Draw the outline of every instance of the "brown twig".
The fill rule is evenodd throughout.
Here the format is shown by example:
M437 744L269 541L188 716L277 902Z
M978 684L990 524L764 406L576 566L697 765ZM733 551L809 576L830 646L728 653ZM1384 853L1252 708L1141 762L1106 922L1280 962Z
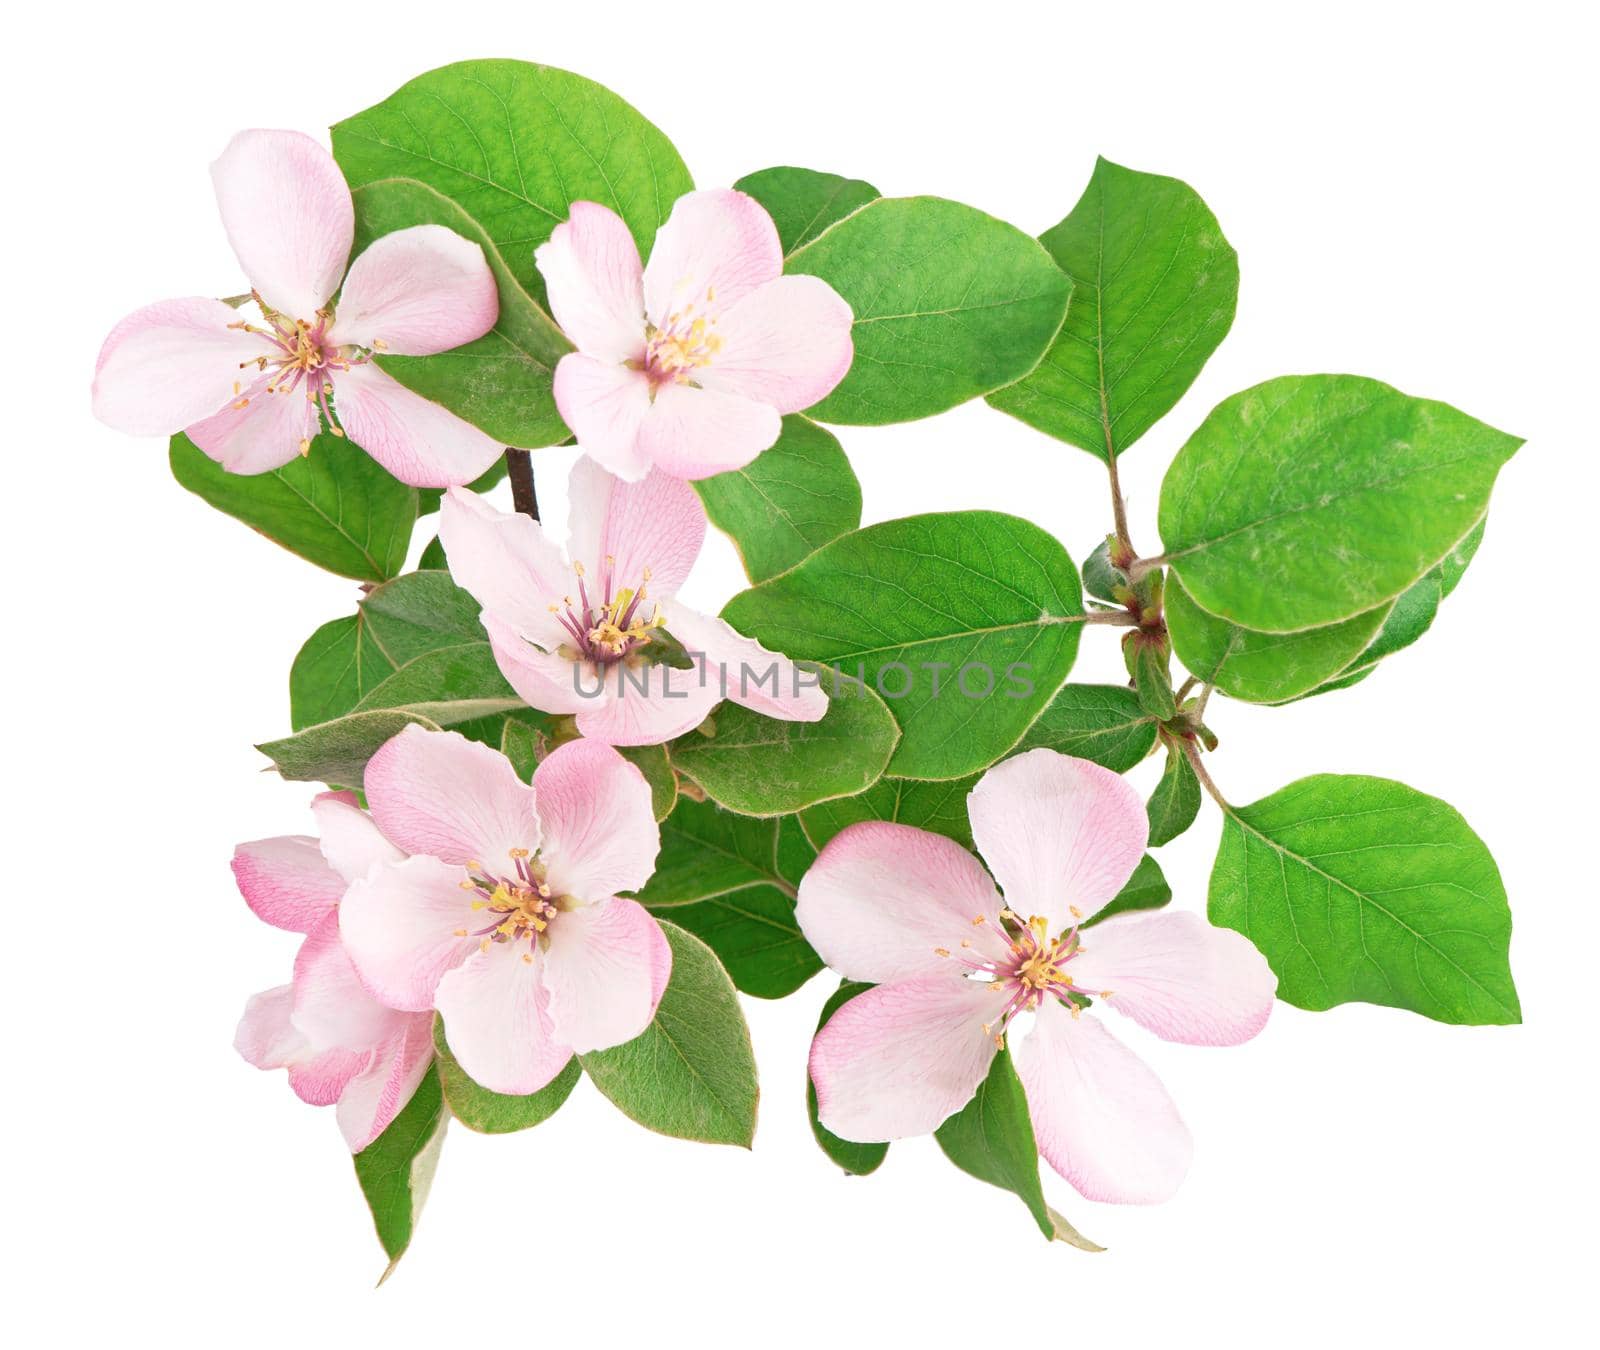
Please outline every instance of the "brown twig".
M540 519L531 463L531 453L527 450L508 447L505 452L508 474L511 485L514 509L536 521Z

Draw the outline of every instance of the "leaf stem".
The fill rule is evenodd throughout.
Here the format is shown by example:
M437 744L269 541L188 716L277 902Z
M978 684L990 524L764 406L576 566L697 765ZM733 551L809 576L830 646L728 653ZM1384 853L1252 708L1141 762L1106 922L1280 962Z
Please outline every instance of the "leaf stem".
M1073 616L1075 621L1091 624L1132 627L1137 625L1139 621L1137 616L1126 610L1093 610L1081 616Z
M505 452L508 474L511 485L515 510L528 516L537 522L540 518L531 462L531 453L527 450L508 447Z
M1122 493L1116 455L1111 445L1108 429L1106 460L1112 503L1115 536L1123 558L1131 561L1137 557L1131 543L1124 498Z
M1228 813L1232 809L1204 767L1199 747L1193 740L1185 739L1181 741L1182 749L1201 784L1221 809Z

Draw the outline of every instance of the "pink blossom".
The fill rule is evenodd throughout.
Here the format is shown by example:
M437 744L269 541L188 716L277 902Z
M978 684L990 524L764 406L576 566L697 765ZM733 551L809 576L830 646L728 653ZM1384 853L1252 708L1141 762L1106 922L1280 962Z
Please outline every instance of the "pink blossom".
M275 926L307 934L296 958L292 983L257 994L248 1001L234 1044L245 1060L262 1069L287 1068L291 1088L306 1102L317 1105L337 1104L337 1121L352 1152L359 1152L379 1136L412 1096L432 1060L431 1016L394 1010L376 1001L361 984L340 942L338 906L349 884L371 869L400 857L349 793L324 793L313 803L322 839L299 836L278 837L239 845L232 863L239 889L258 916Z
M1233 1045L1257 1035L1270 1014L1277 980L1246 938L1181 912L1130 913L1082 927L1118 893L1145 851L1148 824L1140 798L1120 776L1081 759L1038 748L989 769L967 798L973 837L994 875L951 839L903 825L870 821L848 827L827 844L800 884L796 918L825 962L846 977L876 985L843 1005L815 1037L809 1063L823 1125L844 1139L881 1141L930 1132L972 1099L1015 1017L1032 1013L1033 1028L1013 1050L1040 1153L1089 1199L1134 1203L1161 1201L1173 1194L1190 1164L1191 1137L1157 1077L1085 1008L1090 1001L1111 1008L1165 1039L1197 1045Z
M330 154L297 131L250 130L238 134L211 168L223 224L260 312L258 323L218 299L195 297L163 301L132 313L113 329L100 351L93 388L93 411L107 424L134 435L169 435L183 429L194 443L231 472L258 475L306 453L322 425L362 447L399 480L419 487L468 483L488 469L503 447L445 408L405 388L373 363L373 353L419 356L438 353L480 337L494 325L499 310L496 285L480 246L439 225L418 225L377 238L345 271L354 235L354 209L350 191Z
M453 577L478 600L499 667L516 692L536 709L575 716L582 735L616 745L658 744L691 729L724 697L781 720L816 721L826 713L827 697L812 676L713 617L703 616L677 600L676 594L701 550L707 523L701 500L689 485L654 469L636 483L623 482L586 457L572 470L570 561L529 516L500 512L469 491L454 488L441 506L440 533ZM663 635L670 635L694 663L691 669L650 659L666 649Z
M616 894L640 888L652 873L660 842L648 786L639 771L610 747L591 740L568 741L540 762L530 786L520 780L505 756L452 732L429 732L412 725L381 747L366 768L365 787L373 819L405 856L373 868L349 889L339 911L343 941L367 989L392 1008L440 1012L452 1051L471 1078L493 1091L527 1095L545 1086L574 1055L631 1041L649 1026L671 970L671 950L656 920L637 902Z
M579 351L562 358L555 373L554 398L579 447L624 480L640 480L653 465L678 478L696 479L743 466L778 439L781 414L800 411L825 397L847 373L853 356L851 308L826 282L808 275L782 276L783 255L775 225L761 204L737 190L692 191L678 200L655 240L648 266L643 267L628 227L614 211L592 202L573 202L569 217L535 253L555 317Z

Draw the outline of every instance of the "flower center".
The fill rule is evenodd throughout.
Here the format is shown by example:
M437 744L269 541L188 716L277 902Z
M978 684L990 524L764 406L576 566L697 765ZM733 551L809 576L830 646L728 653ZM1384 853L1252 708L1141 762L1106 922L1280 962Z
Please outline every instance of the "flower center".
M329 375L369 361L373 353L360 347L334 345L328 341L334 311L327 307L317 312L314 322L289 318L267 306L256 291L251 293L268 327L241 320L228 327L266 338L273 350L240 364L241 371L252 366L267 377L263 392L268 395L294 395L301 387L315 417L320 419L312 434L324 423L331 434L344 436L327 398L334 392ZM248 407L256 391L243 395L241 383L234 383L234 410ZM301 439L301 455L309 454L310 436ZM380 341L374 345L381 349L384 344Z
M1025 922L1012 909L1001 909L998 922L991 922L984 914L973 917L973 927L989 927L1005 940L1008 950L998 961L977 957L970 941L962 940L960 955L953 957L949 948L935 948L937 956L954 959L974 978L986 982L991 990L1007 996L996 1017L983 1025L986 1032L994 1036L997 1046L1003 1046L1005 1029L1019 1013L1036 1011L1048 996L1059 1000L1077 1017L1087 1002L1085 992L1077 988L1067 968L1072 959L1081 952L1078 922L1051 941L1046 918L1034 915Z
M583 563L574 563L579 598L567 596L549 608L572 638L573 657L607 665L628 658L653 641L652 632L664 624L659 605L652 604L647 614L645 607L650 568L643 568L638 586L615 589L615 558L606 556L599 601L590 597Z
M722 346L722 337L713 330L718 322L715 316L693 314L696 304L690 303L670 315L660 329L647 320L645 326L646 352L642 367L656 385L671 383L690 383L696 370L710 365ZM704 301L708 305L714 301L714 289L707 287Z
M493 944L511 944L527 938L530 949L523 954L524 961L532 962L532 947L548 947L547 929L560 913L577 907L571 897L554 895L547 880L545 867L525 848L510 849L511 871L500 875L477 860L466 863L466 879L459 884L474 895L470 908L490 921L478 929L461 928L454 931L457 937L478 936L480 951L487 952Z

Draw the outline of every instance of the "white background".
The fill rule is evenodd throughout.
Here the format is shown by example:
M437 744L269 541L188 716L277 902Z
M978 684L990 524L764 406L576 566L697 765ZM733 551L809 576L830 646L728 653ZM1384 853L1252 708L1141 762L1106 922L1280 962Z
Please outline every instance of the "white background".
M1041 1344L1484 1344L1573 1333L1593 1272L1596 923L1592 580L1579 556L1595 539L1595 98L1579 7L1238 6L916 5L567 5L436 0L431 6L46 8L6 53L8 594L6 1003L8 1123L1 1232L12 1344L302 1345L484 1343L811 1344L1034 1338ZM524 57L577 70L619 91L670 134L703 186L785 162L867 176L888 194L942 193L1039 232L1072 207L1098 153L1193 183L1240 252L1243 282L1235 329L1184 401L1123 460L1136 540L1152 548L1159 476L1187 432L1225 394L1282 372L1358 371L1449 402L1529 440L1501 476L1482 552L1427 638L1356 689L1275 711L1216 701L1214 776L1241 803L1315 770L1387 774L1448 798L1493 846L1512 898L1523 1027L1460 1029L1361 1005L1313 1015L1281 1005L1257 1042L1228 1052L1168 1046L1119 1025L1162 1073L1197 1137L1195 1168L1177 1200L1153 1210L1089 1205L1047 1171L1052 1200L1110 1252L1094 1257L1042 1242L1015 1199L954 1172L929 1140L896 1147L876 1177L844 1179L813 1148L804 1119L802 1062L827 977L779 1005L747 1000L765 1091L754 1153L667 1141L631 1125L585 1083L551 1123L509 1139L452 1131L416 1244L389 1285L334 1122L234 1056L230 1036L246 994L286 979L294 940L255 923L225 866L235 840L308 828L307 790L267 775L250 743L287 730L286 670L301 640L358 594L183 493L167 476L164 444L123 439L88 417L88 377L103 332L129 309L161 297L240 289L211 201L206 166L237 128L292 125L316 134L431 66L484 55ZM1084 554L1108 527L1101 465L976 404L920 425L841 431L865 487L867 520L977 505L1025 514ZM1161 854L1181 905L1200 909L1219 822L1209 802L1193 831ZM740 585L732 551L719 539L692 580L691 598L714 606ZM1120 679L1114 629L1087 632L1075 679ZM563 518L566 454L536 456L546 515Z

